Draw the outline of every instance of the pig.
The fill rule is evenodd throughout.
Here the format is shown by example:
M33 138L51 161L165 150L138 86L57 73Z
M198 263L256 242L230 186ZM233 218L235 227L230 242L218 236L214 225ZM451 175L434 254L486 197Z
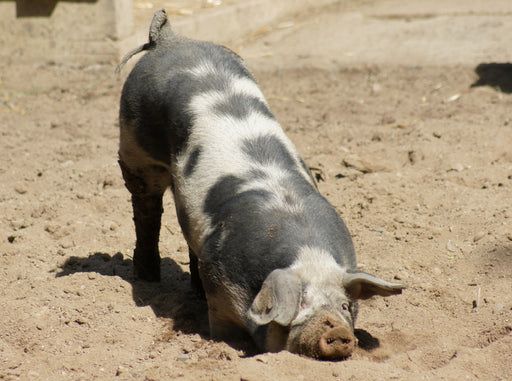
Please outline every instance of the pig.
M211 338L229 341L244 335L251 337L259 350L274 352L284 350L322 360L339 360L350 356L357 343L354 331L359 299L400 294L406 286L389 282L357 269L356 258L350 233L334 207L320 194L308 167L280 126L255 80L243 60L231 50L213 43L189 39L174 33L164 9L155 13L149 32L149 42L127 54L120 64L119 69L135 54L146 51L127 77L122 90L119 115L120 129L119 162L126 187L131 194L136 237L133 260L135 277L147 281L160 281L159 234L163 209L162 196L168 187L172 191L179 223L189 248L191 281L206 297Z

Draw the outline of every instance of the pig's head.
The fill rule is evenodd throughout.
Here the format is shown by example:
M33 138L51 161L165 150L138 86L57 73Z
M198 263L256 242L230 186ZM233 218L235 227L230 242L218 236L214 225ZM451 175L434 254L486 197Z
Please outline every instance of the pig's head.
M312 255L302 256L297 263L286 269L278 269L271 272L264 282L260 291L255 298L247 315L250 326L261 346L267 351L278 351L284 349L311 357L326 360L338 360L350 356L357 343L354 333L354 323L357 313L357 300L370 298L375 295L386 296L400 294L406 286L388 282L369 274L355 270L346 270L336 263L328 253L317 252Z

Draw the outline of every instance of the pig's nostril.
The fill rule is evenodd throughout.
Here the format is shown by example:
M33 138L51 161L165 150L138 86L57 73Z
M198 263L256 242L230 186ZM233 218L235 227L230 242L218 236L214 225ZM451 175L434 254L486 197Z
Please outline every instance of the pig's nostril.
M340 337L339 338L333 337L328 337L327 339L326 337L326 343L329 345L335 343L338 339L341 344L350 344L352 340L350 338L346 338Z

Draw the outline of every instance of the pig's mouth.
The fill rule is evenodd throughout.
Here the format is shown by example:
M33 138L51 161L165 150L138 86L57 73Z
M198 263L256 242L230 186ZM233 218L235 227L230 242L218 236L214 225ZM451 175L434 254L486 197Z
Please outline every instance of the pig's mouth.
M291 346L290 350L297 353L321 360L332 361L343 360L351 355L357 344L357 340L354 334L348 325L333 313L327 312L315 317L306 323L301 328L301 332L296 335Z

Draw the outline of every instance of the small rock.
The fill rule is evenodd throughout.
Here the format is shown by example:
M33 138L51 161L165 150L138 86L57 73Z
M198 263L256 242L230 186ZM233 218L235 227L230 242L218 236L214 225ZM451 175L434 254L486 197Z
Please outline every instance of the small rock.
M375 226L373 227L372 227L371 231L381 233L387 232L385 231L387 230L383 227L379 227Z
M480 240L486 236L487 234L487 232L482 230L482 231L477 232L473 237L473 242L476 242Z
M368 173L372 173L386 171L386 167L382 164L383 160L379 158L373 157L371 162L364 159L356 155L349 155L343 159L343 165L348 168L353 168L365 174Z
M20 220L11 220L10 223L10 227L15 230L18 230L26 228L28 226L27 222L23 219L18 219Z
M456 93L458 94L455 94L445 100L446 103L452 102L458 100L460 98L461 94L460 93Z
M71 237L67 236L69 237L64 237L60 242L60 246L65 249L70 248L74 246L74 243Z
M181 354L176 357L177 362L178 361L186 361L190 360L190 356L187 354Z
M117 368L115 376L116 374L116 376L120 376L124 374L126 374L127 370L126 368L121 365Z
M15 186L14 189L18 194L24 194L28 191L25 185L23 184L19 184Z
M464 170L464 166L460 163L457 163L451 166L451 170L458 172L460 172Z
M451 252L456 252L457 250L457 248L449 239L446 244L446 249Z

